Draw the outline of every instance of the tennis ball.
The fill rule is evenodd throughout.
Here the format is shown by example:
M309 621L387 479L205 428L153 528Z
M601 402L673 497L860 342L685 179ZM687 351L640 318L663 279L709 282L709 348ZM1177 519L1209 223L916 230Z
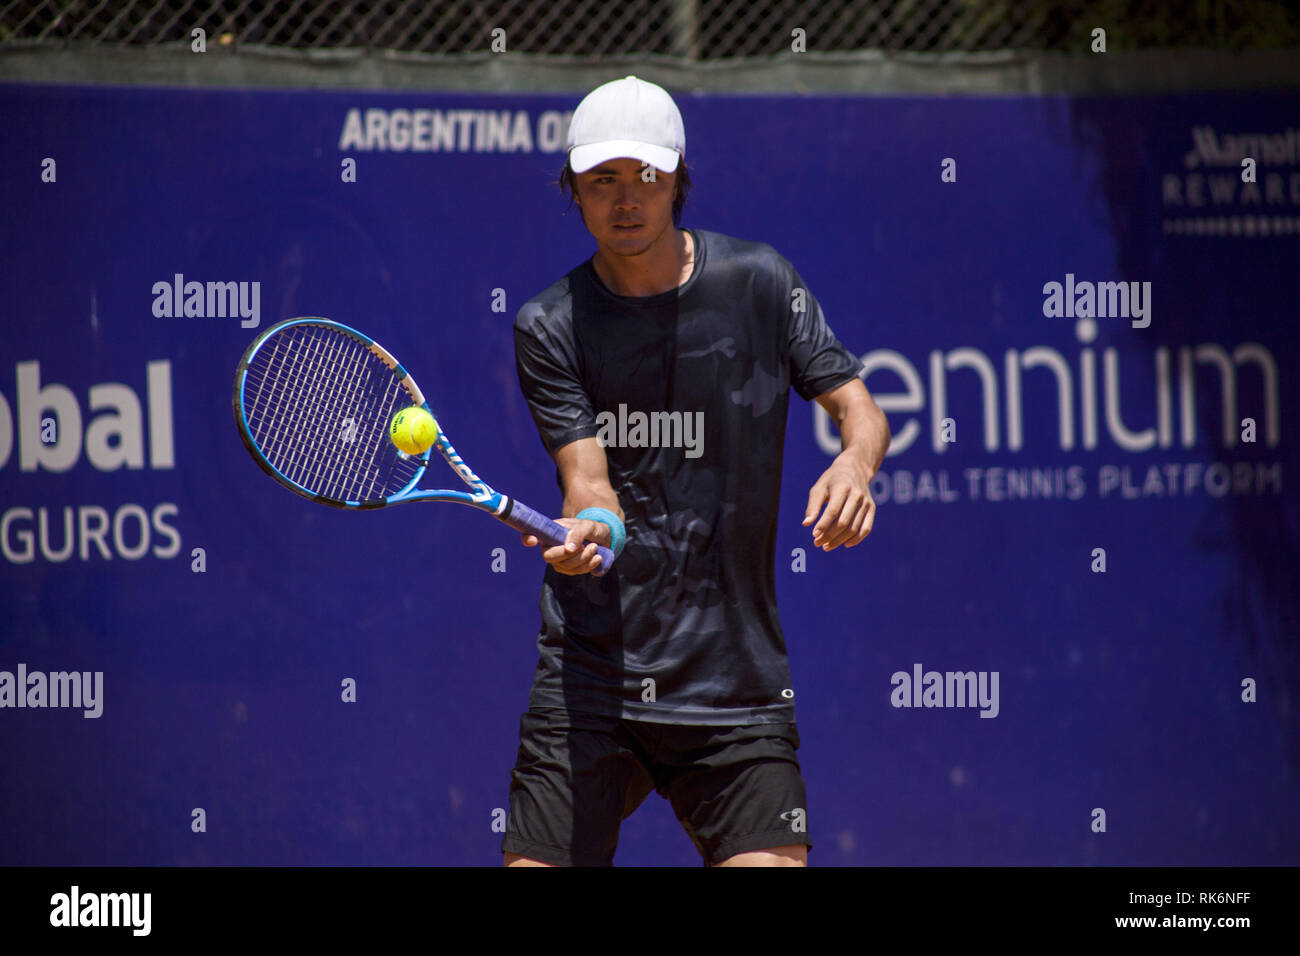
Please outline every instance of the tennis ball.
M393 419L390 426L390 440L401 451L407 454L421 454L435 443L439 433L436 421L427 411L417 405L402 410Z

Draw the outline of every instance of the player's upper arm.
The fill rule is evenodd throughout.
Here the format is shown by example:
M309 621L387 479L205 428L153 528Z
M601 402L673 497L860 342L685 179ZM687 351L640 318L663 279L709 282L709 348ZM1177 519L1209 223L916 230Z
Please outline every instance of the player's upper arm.
M861 378L856 377L817 396L815 400L828 414L835 423L839 424L857 406L870 409L875 404Z
M514 329L516 365L521 388L546 449L552 454L564 444L597 434L598 428L592 402L584 387L577 351L571 330L561 324L552 326L540 320L545 316L541 306L529 303L521 310Z
M786 313L786 332L792 387L804 400L811 400L852 381L864 368L863 363L840 343L827 322L819 303L787 260L780 258L778 274L781 278L782 300L779 306Z

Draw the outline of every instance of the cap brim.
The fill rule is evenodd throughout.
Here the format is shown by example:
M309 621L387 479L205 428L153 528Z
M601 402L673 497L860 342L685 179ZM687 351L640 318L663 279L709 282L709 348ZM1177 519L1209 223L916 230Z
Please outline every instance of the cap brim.
M633 158L668 173L676 170L680 154L675 150L636 141L624 140L613 140L594 144L575 146L569 151L569 163L575 173L583 173L606 161L619 158Z

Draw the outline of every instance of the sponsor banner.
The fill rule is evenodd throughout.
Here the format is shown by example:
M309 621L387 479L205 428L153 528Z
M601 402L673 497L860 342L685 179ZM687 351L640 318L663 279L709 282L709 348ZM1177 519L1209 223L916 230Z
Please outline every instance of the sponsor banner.
M783 467L775 582L795 686L808 805L780 810L813 838L815 864L1294 865L1300 858L1300 748L1293 702L1300 687L1296 388L1300 362L1293 266L1300 248L1300 142L1294 93L1160 97L941 99L681 95L693 187L683 224L771 244L794 264L890 420L894 444L870 487L879 506L873 534L858 548L819 552L802 522L809 489L839 450L839 434L818 404L792 400L784 462L737 462L739 471ZM542 560L506 528L465 507L402 507L361 514L322 509L269 482L244 452L230 414L234 367L253 337L283 317L323 315L365 331L400 357L478 475L541 510L561 513L555 477L516 382L512 326L518 308L594 251L580 214L555 187L574 96L188 90L2 86L0 277L0 743L9 785L0 794L0 864L497 864L520 723L535 665ZM684 468L715 453L694 408L602 409L604 446L681 448ZM624 824L618 863L699 863L666 804L654 801Z

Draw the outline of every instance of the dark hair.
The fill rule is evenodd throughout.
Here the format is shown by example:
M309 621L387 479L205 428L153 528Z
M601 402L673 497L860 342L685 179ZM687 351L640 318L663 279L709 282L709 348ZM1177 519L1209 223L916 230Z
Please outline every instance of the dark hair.
M681 216L691 184L688 167L684 159L679 159L677 170L676 189L672 206L673 224L680 227ZM577 190L577 174L573 172L567 160L555 183L563 194L569 198L569 209L572 208Z

